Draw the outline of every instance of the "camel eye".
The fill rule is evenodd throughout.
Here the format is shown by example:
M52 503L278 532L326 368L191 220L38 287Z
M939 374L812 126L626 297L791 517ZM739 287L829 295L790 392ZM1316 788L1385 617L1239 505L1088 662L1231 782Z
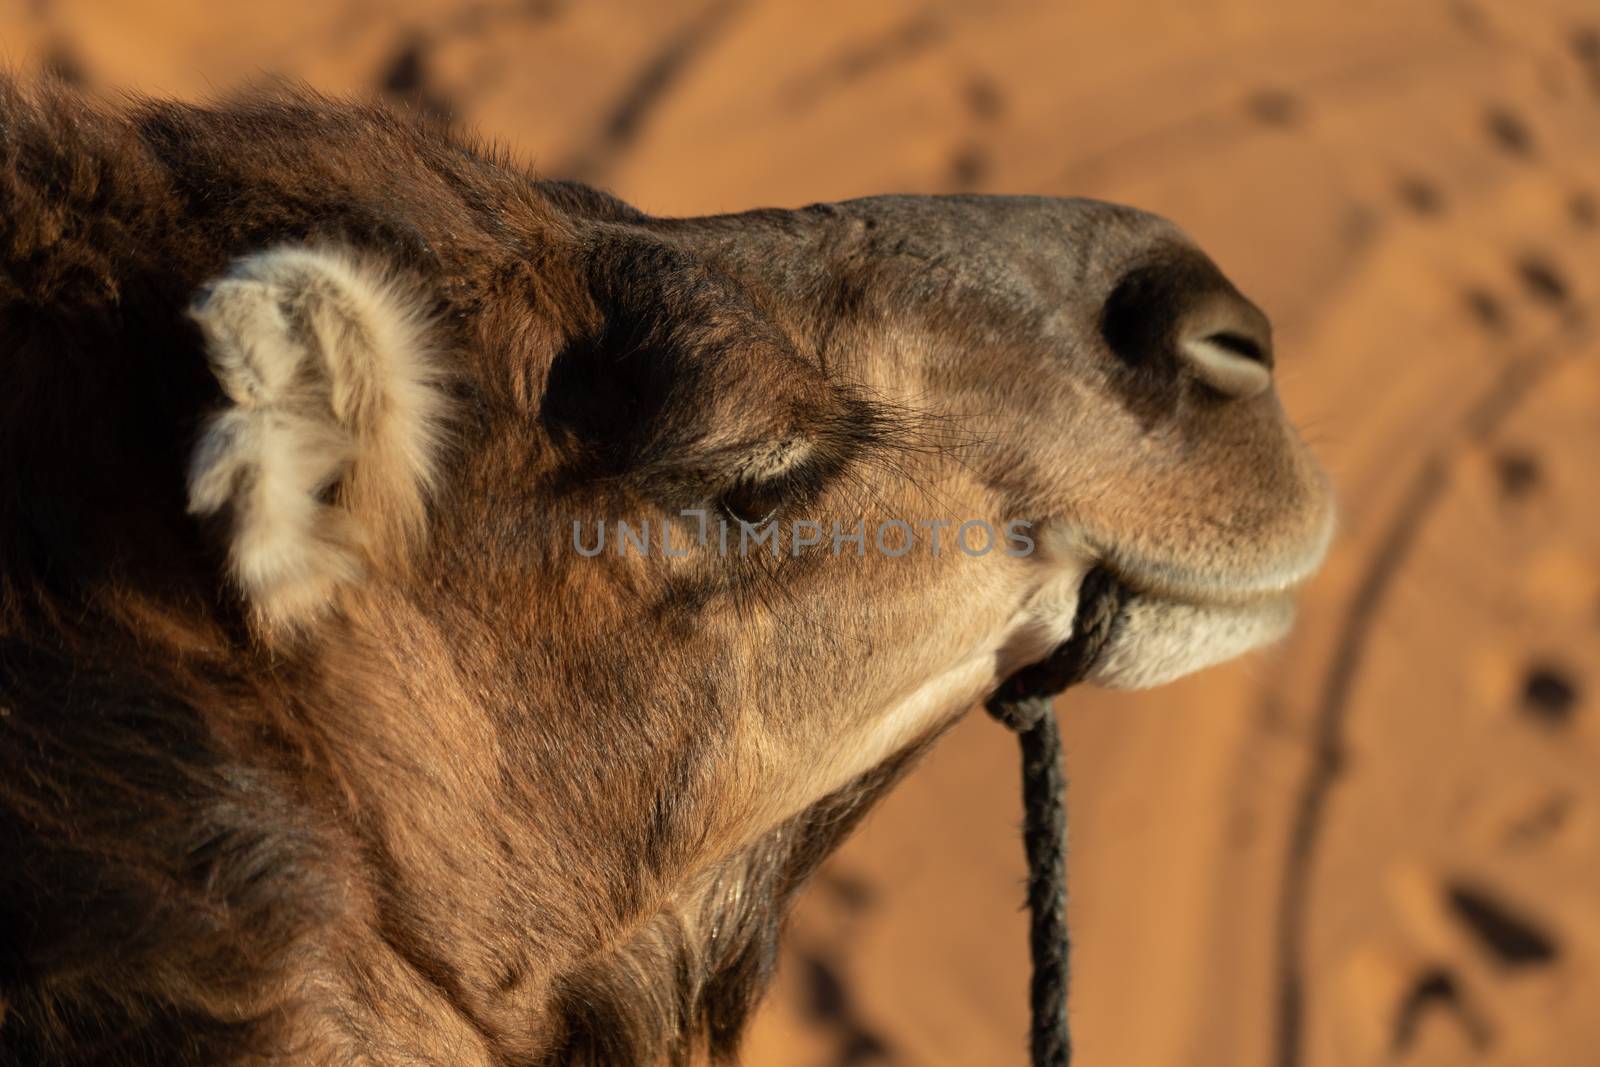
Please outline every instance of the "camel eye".
M789 479L780 477L775 479L753 480L738 483L724 494L720 502L722 509L734 520L749 525L761 525L772 519L789 498L790 490Z

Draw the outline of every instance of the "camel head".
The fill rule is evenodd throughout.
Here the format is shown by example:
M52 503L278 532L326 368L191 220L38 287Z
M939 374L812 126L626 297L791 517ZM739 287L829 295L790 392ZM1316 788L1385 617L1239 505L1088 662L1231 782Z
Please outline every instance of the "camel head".
M1333 521L1327 485L1279 404L1269 321L1175 225L1133 209L1071 198L895 196L697 219L657 219L583 186L537 180L495 153L386 112L282 94L204 108L150 102L114 113L7 91L7 250L0 294L10 364L7 527L0 757L22 760L21 728L60 737L38 787L0 787L0 812L47 811L71 839L18 828L22 868L70 883L64 898L0 879L0 923L29 931L0 954L0 1041L70 1042L74 1015L41 1006L75 998L133 1032L201 1034L240 1056L292 1045L313 1062L484 1062L644 1062L666 1050L730 1046L770 964L782 904L815 863L915 754L1007 676L1069 638L1079 583L1092 566L1111 568L1134 594L1093 679L1114 687L1156 684L1277 639L1290 623L1292 593L1320 564ZM65 706L102 683L177 724L154 749L139 724ZM85 815L91 755L123 747L148 771L96 787ZM240 844L198 871L181 858L218 823ZM147 866L170 872L163 889L95 896ZM137 944L118 948L112 913L149 920ZM82 928L39 918L69 904ZM98 978L95 952L119 953Z

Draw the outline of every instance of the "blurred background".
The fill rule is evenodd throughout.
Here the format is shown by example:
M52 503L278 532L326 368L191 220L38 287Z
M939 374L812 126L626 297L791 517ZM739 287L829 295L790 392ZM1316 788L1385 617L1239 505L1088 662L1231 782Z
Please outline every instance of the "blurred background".
M52 72L94 90L202 97L273 73L451 115L506 143L541 173L597 182L652 213L705 213L897 191L1079 194L1123 201L1173 217L1275 318L1284 400L1331 470L1341 495L1344 531L1328 569L1304 597L1303 624L1282 648L1152 693L1073 693L1063 707L1072 775L1074 1012L1085 1067L1323 1067L1343 1064L1593 1066L1600 1040L1600 586L1600 349L1590 316L1600 290L1600 10L1594 0L1102 0L1044 4L926 0L482 0L295 0L222 6L211 0L0 0L0 62ZM796 914L777 990L750 1037L744 1062L755 1067L964 1067L1023 1063L1026 967L1014 740L977 715L958 728L825 870Z

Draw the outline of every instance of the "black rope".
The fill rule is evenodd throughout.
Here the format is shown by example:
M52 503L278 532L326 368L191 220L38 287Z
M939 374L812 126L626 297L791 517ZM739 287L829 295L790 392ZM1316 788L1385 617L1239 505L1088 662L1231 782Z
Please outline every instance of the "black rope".
M1067 920L1065 777L1058 724L1052 708L1052 697L1085 678L1114 632L1127 599L1127 591L1109 571L1096 567L1082 580L1071 638L1045 660L1021 670L1004 682L987 704L988 713L1018 734L1022 757L1022 781L1025 807L1024 842L1028 865L1027 901L1030 914L1030 946L1033 968L1030 990L1031 1024L1030 1043L1032 1067L1070 1067L1072 1049L1068 1011L1070 941Z

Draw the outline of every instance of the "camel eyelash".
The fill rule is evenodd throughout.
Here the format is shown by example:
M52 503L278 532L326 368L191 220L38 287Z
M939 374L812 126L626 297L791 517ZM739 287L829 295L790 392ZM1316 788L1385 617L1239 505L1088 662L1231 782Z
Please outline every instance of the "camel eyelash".
M740 478L719 497L718 506L729 517L748 524L759 525L816 502L846 468L905 447L911 419L851 392L839 418L813 438L808 454L777 475Z
M808 459L777 475L765 478L740 480L723 493L718 503L721 510L735 520L746 524L759 525L778 517L781 513L814 500L820 495L826 484L828 474L823 463Z

